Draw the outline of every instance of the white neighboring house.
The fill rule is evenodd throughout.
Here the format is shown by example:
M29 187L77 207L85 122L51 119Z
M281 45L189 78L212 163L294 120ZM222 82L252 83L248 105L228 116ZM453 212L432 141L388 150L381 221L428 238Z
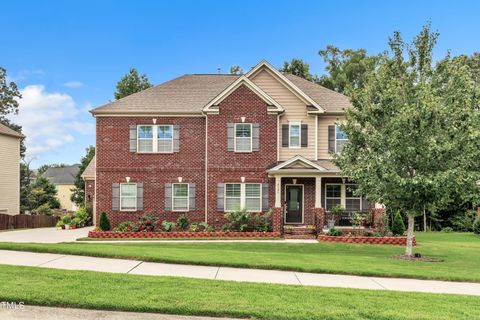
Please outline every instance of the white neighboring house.
M0 124L0 213L4 214L15 215L20 213L20 141L24 136L2 124Z

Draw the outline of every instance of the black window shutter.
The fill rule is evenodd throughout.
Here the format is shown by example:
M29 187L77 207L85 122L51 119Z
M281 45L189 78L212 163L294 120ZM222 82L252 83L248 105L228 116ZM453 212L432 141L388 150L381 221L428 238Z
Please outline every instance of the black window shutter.
M306 124L302 124L301 127L301 147L308 147L308 125Z
M135 125L130 125L129 128L129 152L137 152L137 126Z
M144 184L142 183L137 183L137 211L143 211L144 209Z
M120 206L120 184L118 183L113 183L112 186L112 210L114 211L118 211Z
M282 127L282 147L288 147L289 145L289 125L287 124L283 124Z
M329 125L328 128L328 151L332 153L336 152L335 151L335 125Z

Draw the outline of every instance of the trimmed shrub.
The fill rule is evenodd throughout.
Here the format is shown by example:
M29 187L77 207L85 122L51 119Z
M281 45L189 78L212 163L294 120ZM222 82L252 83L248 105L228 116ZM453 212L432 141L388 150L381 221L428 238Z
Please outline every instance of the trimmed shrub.
M474 222L473 227L473 231L475 234L479 234L480 236L480 217L477 217L475 221Z
M175 222L163 221L161 224L162 228L167 232L168 232L172 231L175 227L176 226Z
M333 227L334 228L332 228L325 234L328 236L340 236L342 235L342 231Z
M405 225L402 217L399 211L397 211L394 216L391 230L394 235L398 236L402 236L405 232Z
M108 231L111 229L111 225L109 220L105 211L102 211L99 220L99 225L101 230L104 231Z
M112 230L115 231L121 232L130 231L131 227L133 224L133 222L129 221L124 221L120 223Z
M186 214L183 214L177 219L176 226L179 228L184 231L188 230L190 223L188 217L187 218Z

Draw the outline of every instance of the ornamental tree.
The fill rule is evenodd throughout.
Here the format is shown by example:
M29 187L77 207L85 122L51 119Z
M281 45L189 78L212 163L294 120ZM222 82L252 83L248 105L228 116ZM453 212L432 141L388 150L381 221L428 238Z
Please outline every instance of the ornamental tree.
M433 67L432 52L439 34L431 31L427 24L410 44L405 43L397 31L389 41L390 50L381 55L377 68L368 73L363 87L349 92L354 108L347 110L346 122L340 125L350 139L341 154L335 156L335 162L346 175L358 182L359 192L372 202L381 203L393 210L398 210L408 217L406 255L412 255L414 217L422 214L424 210L436 210L444 208L458 197L478 201L478 190L477 183L480 179L480 116L475 84L471 70L448 56Z

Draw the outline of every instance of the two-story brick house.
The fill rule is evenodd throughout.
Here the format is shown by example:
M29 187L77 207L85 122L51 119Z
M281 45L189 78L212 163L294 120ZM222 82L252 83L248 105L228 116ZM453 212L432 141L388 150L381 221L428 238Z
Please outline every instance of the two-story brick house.
M274 230L282 230L283 224L312 225L322 227L325 223L325 211L338 204L350 211L363 211L368 209L368 203L354 193L355 185L345 178L331 161L332 153L339 152L347 139L336 124L344 118L344 109L350 107L348 98L340 94L293 75L284 75L263 60L245 75L193 74L183 76L92 110L96 123L96 142L95 173L87 183L95 188L95 212L106 211L114 226L124 220L134 221L147 210L163 220L176 220L180 214L186 213L192 221L205 221L218 227L225 223L223 216L226 211L242 208L255 212L273 210L272 220Z

